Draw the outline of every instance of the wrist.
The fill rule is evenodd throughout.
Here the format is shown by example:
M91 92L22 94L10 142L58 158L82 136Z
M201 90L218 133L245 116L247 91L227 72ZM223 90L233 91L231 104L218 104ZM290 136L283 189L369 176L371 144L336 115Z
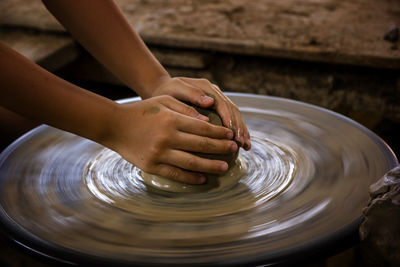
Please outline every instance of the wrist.
M165 73L153 79L151 79L147 85L145 85L143 91L142 89L142 94L139 95L143 98L141 99L146 99L150 98L154 96L157 89L167 82L172 79L168 73L166 71Z
M116 151L118 146L117 142L118 138L118 132L122 130L121 124L120 122L122 118L122 105L110 100L110 102L108 105L107 111L102 119L100 119L100 126L97 128L99 129L92 140L112 150Z

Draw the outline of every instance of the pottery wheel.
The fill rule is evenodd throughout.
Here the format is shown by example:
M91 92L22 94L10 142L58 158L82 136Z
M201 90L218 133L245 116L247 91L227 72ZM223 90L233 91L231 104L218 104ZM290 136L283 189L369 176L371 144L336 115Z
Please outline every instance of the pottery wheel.
M241 94L227 94L239 107L251 134L252 149L248 152L241 150L238 158L240 162L239 181L216 189L190 194L169 193L146 186L143 182L141 170L123 160L119 155L93 142L69 133L46 126L40 126L14 142L0 155L0 219L10 237L20 244L44 255L74 262L97 262L113 264L185 264L235 264L274 263L290 258L292 254L312 253L352 231L356 231L361 219L362 209L368 202L368 186L397 164L397 160L387 145L369 130L349 119L330 111L299 102L278 98ZM138 97L126 101L139 101Z

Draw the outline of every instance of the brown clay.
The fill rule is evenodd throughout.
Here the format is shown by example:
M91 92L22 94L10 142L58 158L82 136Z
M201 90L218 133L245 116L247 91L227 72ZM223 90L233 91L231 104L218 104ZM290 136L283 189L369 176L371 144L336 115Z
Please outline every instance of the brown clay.
M204 158L219 160L221 160L227 162L230 168L235 164L235 160L237 159L239 150L236 151L238 152L227 154L212 154L196 153L192 153L194 154ZM199 113L209 118L209 122L214 125L221 126L223 125L222 121L220 117L214 110L210 109L206 109L195 106L193 106Z

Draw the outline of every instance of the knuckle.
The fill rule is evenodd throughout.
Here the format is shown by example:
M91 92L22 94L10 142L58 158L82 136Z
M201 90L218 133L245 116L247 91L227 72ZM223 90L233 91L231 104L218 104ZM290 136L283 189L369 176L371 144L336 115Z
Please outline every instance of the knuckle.
M209 147L209 143L207 139L205 138L201 138L199 141L199 145L198 143L199 149L202 151L200 152L207 151L208 147Z
M218 85L214 84L212 84L212 86L215 90L220 91L221 91Z
M183 78L181 77L176 77L172 79L171 84L175 86L173 87L179 87L183 85L184 83L185 85L185 82Z
M233 103L231 103L232 107L233 110L239 112L239 109L237 105Z
M178 179L179 175L179 173L177 169L173 168L168 168L166 171L166 175L167 177L175 180Z
M196 166L196 160L192 158L187 158L185 161L185 166L189 169L194 169Z
M213 129L214 135L217 137L225 137L229 130L226 129L226 128L219 126L214 126Z
M151 144L149 144L148 149L148 151L152 154L153 154L159 150L161 146L164 142L164 138L162 134L160 133L156 133L152 139Z
M212 125L207 123L208 122L200 123L199 122L198 128L200 132L206 134L206 133L210 133L210 131L213 131L215 126Z
M198 113L194 108L190 106L186 106L185 108L185 112L188 114L195 115L199 114Z
M174 99L174 97L170 95L163 95L163 96L166 101L173 101Z
M212 87L212 85L210 81L204 78L202 78L198 79L198 80L200 87L207 88Z
M167 103L172 100L170 99L173 98L169 95L162 94L164 95L157 96L157 100L161 103ZM164 92L165 93L167 93L165 89Z
M161 130L155 134L154 142L154 147L157 149L161 149L167 143L170 138L169 134L168 136L168 131L164 130Z
M170 125L174 125L176 121L176 115L171 112L165 112L167 113L163 114L163 120L159 122L165 124L165 127L168 127Z
M160 146L158 145L154 145L150 147L148 151L149 151L148 156L148 161L152 162L156 162L160 156L161 152Z

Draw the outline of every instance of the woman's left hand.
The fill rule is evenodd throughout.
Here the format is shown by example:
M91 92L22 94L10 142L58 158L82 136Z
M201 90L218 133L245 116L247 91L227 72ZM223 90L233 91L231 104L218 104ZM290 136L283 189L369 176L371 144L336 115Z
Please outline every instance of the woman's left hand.
M223 93L218 86L213 84L206 79L198 79L181 77L171 78L168 77L162 81L160 85L154 90L152 92L151 96L169 95L174 97L179 100L186 101L203 108L211 108L215 109L222 119L224 126L231 129L235 133L234 140L236 141L246 150L251 149L250 135L237 106L226 96Z

